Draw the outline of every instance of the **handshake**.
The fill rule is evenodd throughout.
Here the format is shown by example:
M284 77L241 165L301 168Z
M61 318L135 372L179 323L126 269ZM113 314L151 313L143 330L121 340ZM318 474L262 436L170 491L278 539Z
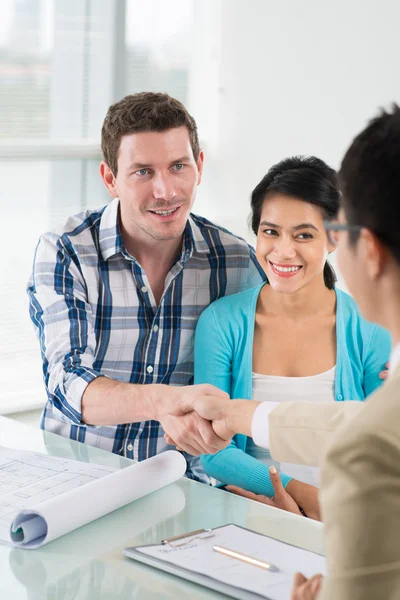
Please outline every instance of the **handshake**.
M195 456L202 454L214 454L228 446L232 437L237 433L251 434L251 423L253 414L258 403L246 400L239 400L231 401L228 394L209 384L201 384L192 386L164 388L165 393L163 399L155 413L155 417L161 424L165 432L165 437L168 443Z
M229 395L210 384L182 387L165 387L161 411L154 415L163 427L167 443L176 446L178 450L183 450L193 455L214 454L228 446L232 437L238 433L250 436L254 413L260 402L249 400L230 400ZM305 514L311 518L320 520L320 514L317 488L292 478L284 489L278 471L271 466L270 477L275 494L272 498L255 494L232 485L227 486L228 491L297 514Z

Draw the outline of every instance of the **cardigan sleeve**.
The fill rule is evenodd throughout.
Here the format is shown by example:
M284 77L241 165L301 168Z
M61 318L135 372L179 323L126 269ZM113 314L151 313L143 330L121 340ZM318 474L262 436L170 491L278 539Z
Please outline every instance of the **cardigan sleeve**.
M275 494L271 481L268 467L257 459L249 455L237 446L235 436L228 447L214 455L202 455L200 459L204 469L209 476L213 477L225 485L234 485L242 488L257 494L273 497ZM285 488L292 478L284 474L280 474L281 480Z
M208 383L212 384L231 395L231 372L233 350L232 346L227 339L223 339L215 314L213 305L211 305L204 310L199 319L196 329L194 351L194 384Z
M385 365L389 361L391 350L391 338L389 332L381 327L375 325L364 361L364 377L363 386L366 397L373 393L383 382L379 377L379 373L386 368Z
M231 395L233 344L227 336L223 334L215 315L214 308L211 304L202 314L196 328L194 357L195 361L195 384L210 383ZM235 485L258 494L273 496L274 492L269 473L268 467L247 453L238 446L245 448L246 437L241 435L234 437L228 447L214 455L201 455L201 462L206 473L226 485ZM282 474L281 479L285 487L292 478Z

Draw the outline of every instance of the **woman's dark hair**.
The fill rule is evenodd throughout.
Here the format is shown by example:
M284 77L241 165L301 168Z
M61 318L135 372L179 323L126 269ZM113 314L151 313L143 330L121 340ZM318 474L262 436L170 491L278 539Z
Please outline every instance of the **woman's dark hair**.
M251 206L252 210L250 221L253 232L257 235L264 201L268 198L278 194L289 196L314 205L321 210L324 219L332 219L336 217L339 209L340 199L336 171L321 160L313 156L308 157L300 156L295 156L283 160L272 167L254 189L251 196ZM336 275L328 260L324 267L324 282L329 289L333 289L336 281Z

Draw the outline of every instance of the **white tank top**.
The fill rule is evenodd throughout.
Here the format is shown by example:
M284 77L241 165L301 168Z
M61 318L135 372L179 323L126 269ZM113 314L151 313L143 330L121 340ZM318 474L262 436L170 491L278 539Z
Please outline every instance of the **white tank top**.
M330 370L314 376L302 377L288 377L274 376L252 373L253 400L280 402L291 401L330 402L335 401L334 387L336 366ZM248 438L246 452L268 466L273 464L283 473L303 482L319 486L319 469L315 467L296 465L289 463L278 463L273 460L268 450L255 445L252 438Z

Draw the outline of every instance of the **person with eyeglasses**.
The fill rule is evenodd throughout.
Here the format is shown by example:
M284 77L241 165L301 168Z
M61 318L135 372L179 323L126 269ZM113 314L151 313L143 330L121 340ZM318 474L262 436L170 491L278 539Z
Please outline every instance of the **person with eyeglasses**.
M362 318L353 299L335 286L335 274L327 258L336 246L328 239L323 220L337 218L340 195L335 171L318 158L295 156L284 160L273 166L254 189L251 199L252 212L251 219L252 228L257 237L256 256L269 281L249 290L218 300L204 310L197 325L195 341L195 383L209 383L228 393L231 398L281 403L302 400L325 406L346 400L363 401L382 383L378 376L389 357L391 345L389 332ZM253 435L236 434L227 448L213 455L202 455L201 461L206 473L226 486L231 492L288 510L294 510L315 519L320 519L318 495L319 468L272 460L270 451L259 446L257 427L263 431L265 419L256 417ZM276 496L269 469L272 465L279 471L283 486L295 501L287 506L287 496Z
M257 443L270 449L274 459L312 464L322 463L320 498L324 527L328 574L324 579L319 574L307 580L300 572L295 575L291 600L397 600L400 596L400 400L400 232L399 219L400 185L400 108L395 105L391 111L381 113L353 140L343 159L339 173L341 205L337 221L327 222L326 228L337 247L337 260L341 273L364 318L378 323L389 330L393 344L387 381L365 403L357 402L316 403L302 402L281 403L277 406L246 400L229 401L225 399L187 403L186 410L195 410L205 418L213 421L213 429L228 440L235 432L253 436ZM293 501L275 473L272 477L277 497L293 507ZM263 431L258 425L263 420Z

